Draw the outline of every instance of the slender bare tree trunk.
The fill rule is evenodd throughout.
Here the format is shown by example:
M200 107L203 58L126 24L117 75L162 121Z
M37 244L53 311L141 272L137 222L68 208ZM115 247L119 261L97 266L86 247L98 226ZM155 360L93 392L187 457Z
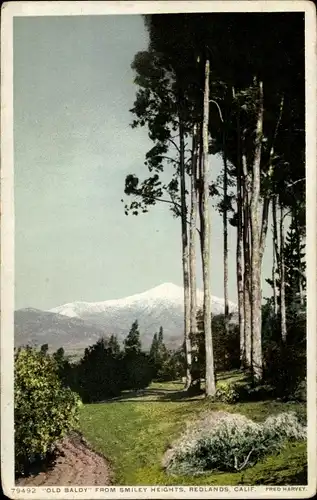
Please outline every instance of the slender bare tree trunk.
M245 326L244 303L244 280L243 271L244 267L243 252L243 206L242 183L242 169L241 146L241 141L240 118L238 113L237 120L237 191L236 195L237 203L237 214L238 218L237 225L237 234L236 257L237 292L238 300L238 316L239 326L240 348L240 355L241 367L245 367ZM235 92L233 88L233 98L235 98Z
M299 301L301 306L305 305L304 304L304 290L301 269L302 262L301 255L301 235L299 226L298 215L298 211L297 207L295 207L294 212L294 223L295 229L297 250L298 260L298 285Z
M223 184L224 196L223 219L223 252L224 274L224 318L225 334L228 335L229 333L229 311L228 288L228 209L227 205L228 201L228 166L227 162L226 141L226 134L225 130L226 124L224 121L223 126L224 126L223 139L223 155L224 173Z
M243 238L242 219L242 215L241 198L238 202L238 216L237 239L236 256L237 278L238 304L239 331L240 335L240 354L241 366L245 366L245 326L244 303L244 287L243 264L244 266L243 257ZM240 199L241 197L241 185L238 189L240 193Z
M205 65L205 78L203 116L203 197L202 201L203 209L204 232L203 237L203 268L204 302L204 324L205 340L206 362L206 374L205 378L206 388L206 396L213 396L216 391L213 350L212 334L211 311L210 280L210 222L209 199L209 111L209 86L210 62L206 58Z
M256 129L254 158L252 168L252 182L250 210L251 214L251 245L252 249L251 254L251 306L252 328L252 371L254 380L258 382L262 379L263 365L262 361L261 314L262 301L261 278L261 236L259 216L260 194L260 168L262 144L263 126L263 116L264 112L263 105L263 82L259 80L258 89L259 93Z
M180 185L181 207L182 248L183 279L184 287L184 335L186 359L186 389L191 385L191 367L192 363L191 354L190 327L190 290L189 267L189 251L187 227L187 206L186 202L185 159L185 153L184 128L181 109L182 109L182 99L180 96L179 101L179 133L180 141L179 145L180 153Z
M197 220L197 167L199 142L197 124L193 126L192 147L191 188L191 202L190 217L189 240L189 256L190 278L190 331L192 351L192 362L191 387L196 390L199 390L200 386L200 378L198 364L198 339L197 316L197 294L196 271L196 242Z
M198 203L199 225L199 237L200 241L201 259L202 261L203 253L203 239L204 229L203 206L203 128L201 123L199 133L199 155L198 160L197 183ZM203 266L202 271L203 273Z
M276 268L279 262L279 256L277 224L277 210L276 206L277 200L277 196L274 194L272 197L272 208L273 230L273 252L272 275L273 298L274 310L274 314L276 319L278 312L278 290L276 276ZM276 125L272 139L269 154L269 159L270 169L274 168L273 167L274 150L275 142L278 132L282 116L284 104L284 95L282 95L280 100L279 113L277 119ZM263 227L263 221L262 222L262 229ZM264 252L264 246L263 249ZM263 251L262 254L263 257Z
M286 314L285 291L285 273L284 250L284 208L280 203L280 216L279 225L280 247L280 310L281 332L281 336L284 343L287 339Z
M249 205L250 191L250 177L247 168L245 152L242 154L243 176L243 244L244 264L243 293L244 315L244 331L245 353L245 364L246 368L251 368L252 360L252 344L251 340L252 336L251 295L251 260L250 237L250 209Z
M279 265L279 255L278 242L277 219L277 205L276 207L277 202L276 195L274 195L272 201L272 209L273 231L273 256L272 279L273 290L274 304L274 314L277 318L278 310L278 290L276 276L276 266Z
M275 249L274 245L273 244L272 267L272 278L273 298L273 304L274 316L276 319L278 311L277 291L276 271L276 267L277 261Z

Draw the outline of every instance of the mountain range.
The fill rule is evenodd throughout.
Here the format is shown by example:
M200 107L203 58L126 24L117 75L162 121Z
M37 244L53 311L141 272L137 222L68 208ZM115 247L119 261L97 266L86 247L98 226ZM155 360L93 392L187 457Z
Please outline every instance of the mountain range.
M40 345L47 342L52 350L63 346L66 352L82 350L102 336L116 335L121 343L128 333L133 321L138 320L143 348L148 349L152 341L153 335L162 325L166 345L172 349L181 346L183 334L184 292L182 287L169 283L165 283L145 292L119 299L96 302L73 302L62 305L47 311L42 311L35 309L21 309L15 312L15 342L17 346L28 343ZM212 313L216 315L224 312L224 300L217 297L212 297ZM201 308L203 301L203 292L197 289L197 305ZM229 305L230 312L236 313L237 307L232 301Z

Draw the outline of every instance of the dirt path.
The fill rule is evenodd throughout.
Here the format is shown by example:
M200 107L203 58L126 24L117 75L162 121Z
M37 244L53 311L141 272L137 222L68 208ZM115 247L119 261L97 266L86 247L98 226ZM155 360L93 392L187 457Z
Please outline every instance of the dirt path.
M111 471L109 465L103 457L92 450L89 446L85 439L74 433L61 441L57 447L57 457L52 467L24 478L20 478L16 481L16 485L23 486L66 486L70 485L79 486L92 486L107 485L111 484Z

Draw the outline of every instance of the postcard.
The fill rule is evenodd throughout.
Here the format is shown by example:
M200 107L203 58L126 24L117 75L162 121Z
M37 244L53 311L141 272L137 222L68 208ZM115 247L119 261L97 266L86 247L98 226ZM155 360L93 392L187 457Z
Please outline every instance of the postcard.
M316 495L316 292L316 198L316 9L311 1L64 1L21 1L3 3L1 21L1 472L3 492L11 499L88 499L308 498Z

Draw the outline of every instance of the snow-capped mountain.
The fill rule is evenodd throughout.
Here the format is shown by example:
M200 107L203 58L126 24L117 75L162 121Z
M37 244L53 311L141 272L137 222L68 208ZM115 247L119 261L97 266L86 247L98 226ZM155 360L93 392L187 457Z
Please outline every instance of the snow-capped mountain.
M50 312L74 318L79 318L105 331L105 335L116 334L121 341L126 336L133 322L138 319L142 341L144 348L148 348L155 332L162 326L166 343L170 346L177 346L182 342L183 330L184 295L183 288L170 283L165 283L147 291L124 298L99 302L73 302L51 309ZM224 312L224 300L216 297L212 297L212 314L220 314ZM197 304L201 307L203 300L203 292L197 289ZM234 303L229 303L230 312L235 312L237 308Z

